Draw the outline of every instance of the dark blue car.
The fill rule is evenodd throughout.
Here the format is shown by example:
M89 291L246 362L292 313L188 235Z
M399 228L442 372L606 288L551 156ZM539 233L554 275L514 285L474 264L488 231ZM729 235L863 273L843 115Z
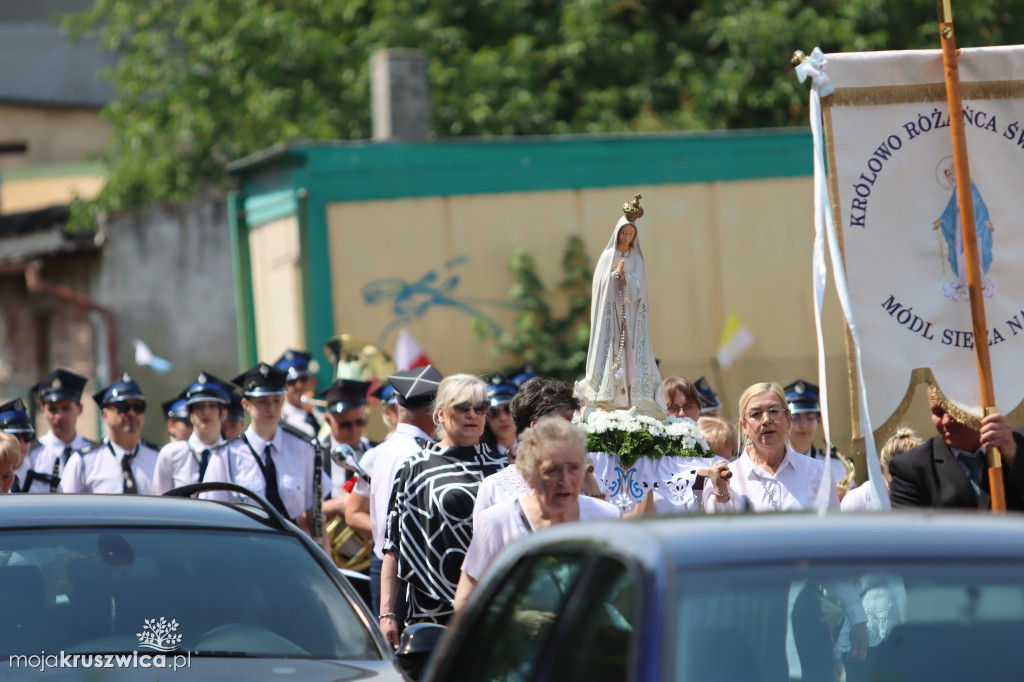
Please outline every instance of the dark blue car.
M891 682L918 680L1020 680L1024 672L1024 519L1016 516L922 514L846 515L742 515L567 524L523 538L507 548L490 567L462 618L439 644L425 676L432 682L463 680L482 681L621 682L627 680L687 682L708 681L867 680ZM865 635L869 646L859 653L854 643Z

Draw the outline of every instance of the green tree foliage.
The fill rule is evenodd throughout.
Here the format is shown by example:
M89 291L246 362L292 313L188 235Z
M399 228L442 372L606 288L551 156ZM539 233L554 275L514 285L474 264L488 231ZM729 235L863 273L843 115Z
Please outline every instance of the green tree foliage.
M805 125L807 88L797 83L788 62L793 51L820 45L826 52L938 47L935 3L931 0L441 0L97 0L94 8L66 21L73 34L97 33L104 47L122 52L124 60L109 74L119 93L104 115L114 124L113 140L104 157L111 175L96 207L113 210L155 202L180 200L226 184L224 164L277 143L308 139L356 139L370 136L368 60L374 50L392 47L417 47L429 53L435 135L440 136L611 132ZM1024 41L1024 27L1011 0L954 2L960 46L1010 44Z
M520 307L512 330L495 334L491 327L481 320L476 321L474 328L478 337L485 340L493 339L495 354L509 354L517 358L517 364L530 362L542 376L572 381L584 375L589 338L591 270L582 241L577 235L568 240L562 259L564 277L557 290L567 303L565 314L560 316L554 312L548 299L548 291L538 275L534 259L522 248L516 250L510 260L509 269L514 281L509 293L509 300Z

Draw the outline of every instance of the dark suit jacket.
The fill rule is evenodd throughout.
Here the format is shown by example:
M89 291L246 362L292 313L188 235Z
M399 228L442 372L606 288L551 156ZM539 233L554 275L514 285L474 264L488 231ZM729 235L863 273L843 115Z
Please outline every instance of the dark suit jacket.
M916 448L892 458L889 468L892 478L890 489L890 496L893 507L925 507L991 509L991 496L983 489L980 496L976 496L972 486L955 455L938 435ZM1003 473L1008 510L1024 510L1024 465L1021 461L1024 456L1024 435L1013 433L1018 449L1012 469L1004 466Z

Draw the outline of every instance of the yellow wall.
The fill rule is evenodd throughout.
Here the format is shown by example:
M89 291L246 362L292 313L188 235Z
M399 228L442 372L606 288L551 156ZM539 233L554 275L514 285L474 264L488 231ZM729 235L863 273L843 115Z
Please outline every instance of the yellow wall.
M249 240L258 358L271 364L288 348L303 349L305 345L302 317L302 295L298 222L293 215L250 229Z
M522 245L536 260L541 278L551 289L562 279L561 257L569 235L582 235L592 265L610 237L622 204L640 190L646 214L639 222L641 245L645 254L652 313L652 337L663 375L707 376L720 393L730 417L741 389L756 381L772 379L787 383L799 377L815 380L816 346L810 291L810 259L813 233L810 178L799 178L565 191L479 195L331 204L328 216L336 330L378 341L391 352L398 327L406 326L443 372L491 372L510 361L489 355L489 345L476 341L470 330L472 316L449 306L429 304L429 290L403 300L407 310L425 309L418 318L415 313L381 334L400 317L393 297L370 305L360 293L367 283L391 278L394 290L435 272L435 286L456 274L461 280L448 296L483 311L504 328L511 324L515 313L478 299L503 302L512 283L507 266L512 250ZM734 311L752 331L757 343L732 369L716 374L711 361L718 347L726 315ZM844 330L838 309L827 311L830 376L845 376ZM845 385L830 388L844 416L849 411ZM459 256L467 257L466 263L444 267Z

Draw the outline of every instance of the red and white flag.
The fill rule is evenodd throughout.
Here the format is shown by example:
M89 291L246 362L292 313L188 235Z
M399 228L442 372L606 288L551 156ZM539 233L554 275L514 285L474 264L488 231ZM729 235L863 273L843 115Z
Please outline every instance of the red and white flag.
M404 327L399 332L396 344L394 355L396 366L399 371L410 369L427 365L431 363L430 359L426 356L421 346Z

